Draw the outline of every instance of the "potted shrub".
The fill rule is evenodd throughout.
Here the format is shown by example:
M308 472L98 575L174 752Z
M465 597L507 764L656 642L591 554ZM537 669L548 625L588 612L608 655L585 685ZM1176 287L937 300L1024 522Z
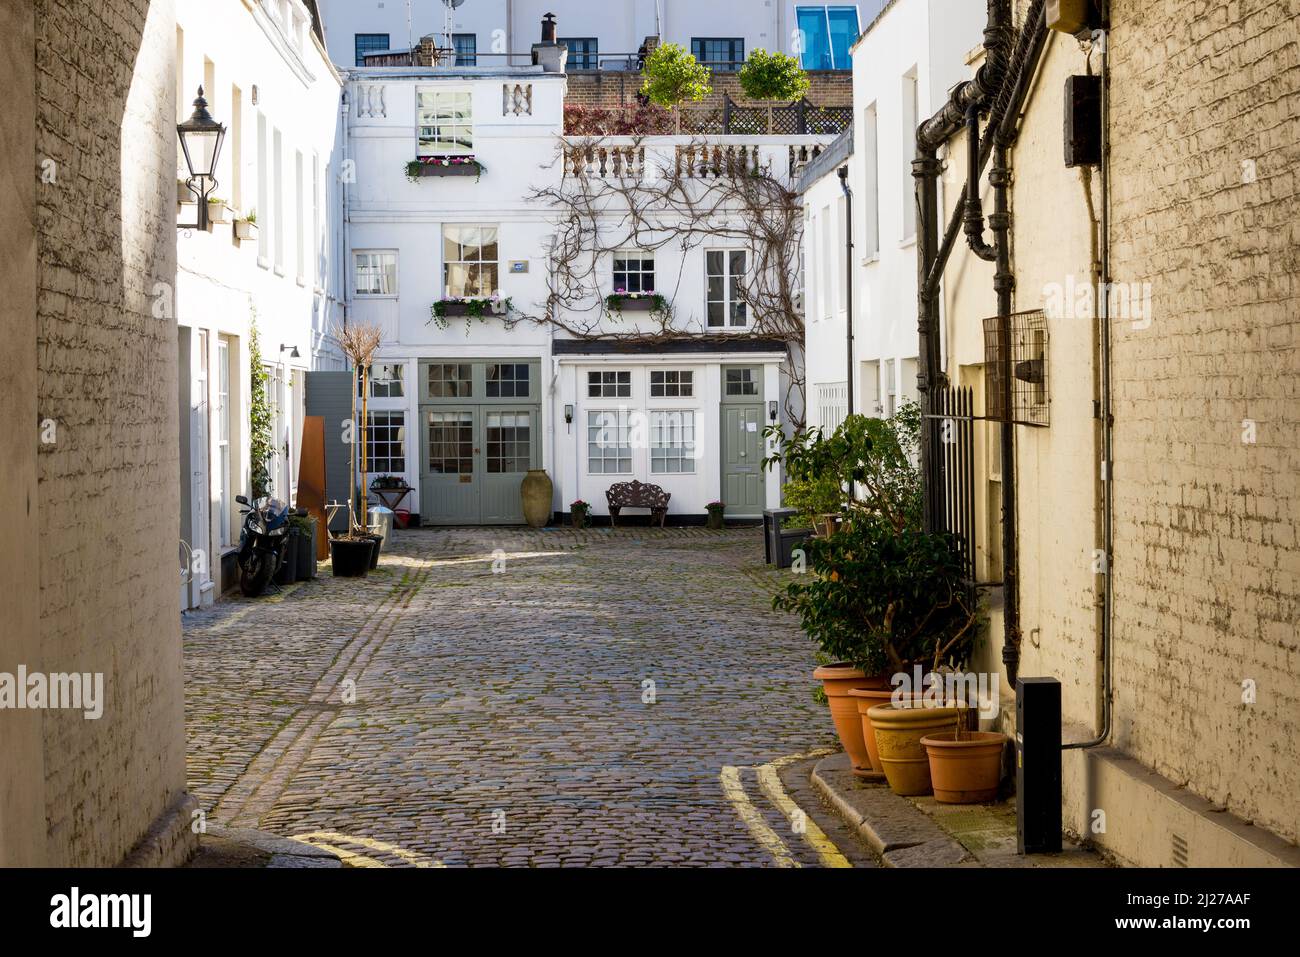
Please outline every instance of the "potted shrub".
M619 319L625 311L646 311L658 315L665 315L668 310L667 301L663 296L653 291L641 292L628 292L622 289L616 289L615 292L605 297L606 312L613 318Z
M256 221L256 210L250 210L244 217L235 221L234 226L236 237L241 240L255 240L258 235L258 227Z
M292 515L288 521L296 529L298 536L296 578L300 581L309 581L315 577L317 569L317 520L312 516Z
M367 435L365 410L363 406L358 440L350 443L350 487L347 532L330 540L332 570L335 577L364 577L372 566L372 558L377 561L378 544L369 533L364 520L367 506L364 495L358 497L358 473L361 488L365 488L364 462L358 463L358 453L365 448ZM353 421L357 422L357 395L368 393L368 371L381 340L381 330L376 324L355 322L336 330L341 349L352 363L353 369L352 407Z
M707 520L707 528L714 530L721 530L724 526L725 503L718 501L713 501L706 505L708 515Z
M477 180L486 169L484 164L471 155L452 155L448 156L426 156L404 163L404 173L409 181L417 183L420 178L434 176L475 176Z
M449 325L447 321L449 317L465 317L469 319L485 320L492 315L507 317L513 308L513 300L509 297L503 298L495 294L490 297L450 297L437 300L430 306L430 321L440 329L446 329Z
M216 197L210 197L208 200L208 216L211 223L218 224L223 224L230 221L229 214L231 211L224 199Z
M920 740L927 754L929 770L935 799L940 802L959 804L992 801L997 798L1002 772L1002 760L1008 736L998 732L970 730L977 725L975 713L969 701L957 701L957 717L949 729L928 734Z
M579 499L570 504L570 519L573 528L580 529L589 524L589 517L591 508L590 504L583 500Z
M792 583L774 597L774 607L798 613L805 632L836 665L820 667L813 675L822 680L841 738L850 754L859 746L849 720L850 712L857 720L864 760L853 759L858 770L872 766L868 737L874 733L878 765L898 793L912 793L919 764L928 788L928 762L919 740L926 734L951 726L956 712L941 715L936 708L910 708L911 701L875 703L851 694L855 687L883 693L889 674L908 673L915 664L930 671L945 663L964 663L973 640L976 619L962 556L952 535L922 530L922 486L914 455L921 421L914 405L887 421L851 416L827 439L816 433L782 442L777 455L793 478L815 483L829 473L841 491L838 527L805 543L809 575Z
M768 53L763 47L752 51L738 73L738 79L743 92L752 99L766 101L768 110L767 129L763 132L773 134L773 106L778 101L797 101L806 95L810 87L810 80L796 58L780 52Z
M288 522L283 554L281 558L281 563L274 576L274 581L280 585L292 584L297 580L298 558L299 551L302 546L299 531L291 517Z

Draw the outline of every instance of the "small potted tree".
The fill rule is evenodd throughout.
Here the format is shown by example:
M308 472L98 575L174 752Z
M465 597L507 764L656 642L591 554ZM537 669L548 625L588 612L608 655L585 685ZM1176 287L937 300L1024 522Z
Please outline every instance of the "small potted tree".
M707 528L714 530L721 530L724 526L725 503L718 501L712 501L706 505L707 515Z
M750 98L766 102L768 113L766 133L773 133L773 115L775 103L797 101L806 95L810 87L810 80L796 58L780 52L770 53L764 49L760 48L753 51L738 73L738 79L743 92Z
M963 804L991 801L997 798L1007 737L1003 733L978 730L978 713L969 698L971 682L959 681L955 684L963 690L954 702L958 715L950 730L934 732L923 737L921 743L926 752L935 799L941 803Z
M570 518L572 527L576 529L584 528L589 522L589 517L591 508L590 504L583 500L579 499L570 504Z
M344 534L330 538L332 573L337 577L364 577L369 570L373 554L379 545L368 532L365 520L367 510L364 491L358 496L358 474L361 474L361 489L365 490L365 475L359 471L364 468L359 459L359 445L363 451L366 437L365 422L357 431L357 394L367 387L367 371L381 340L381 332L378 326L370 323L352 323L336 331L342 350L353 365L352 410L353 428L350 445L350 478L348 528Z
M681 134L680 105L685 102L700 102L712 92L710 70L679 44L658 45L646 59L643 68L643 83L640 92L653 103L674 111L674 133Z

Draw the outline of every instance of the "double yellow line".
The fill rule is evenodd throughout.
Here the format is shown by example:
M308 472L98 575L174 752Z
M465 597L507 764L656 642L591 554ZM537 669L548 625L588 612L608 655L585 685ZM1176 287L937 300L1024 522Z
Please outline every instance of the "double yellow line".
M791 755L754 767L761 791L791 824L792 832L799 833L803 839L817 854L822 866L832 868L848 868L853 866L809 815L790 798L779 779L778 769L794 762L831 753L827 748L806 753ZM745 793L739 767L723 766L720 777L723 793L759 844L769 852L778 867L802 867L801 863L795 859L786 843L767 823Z

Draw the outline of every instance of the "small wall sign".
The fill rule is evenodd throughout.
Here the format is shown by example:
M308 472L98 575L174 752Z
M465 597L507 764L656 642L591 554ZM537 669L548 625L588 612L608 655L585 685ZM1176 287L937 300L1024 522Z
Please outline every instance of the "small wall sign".
M510 261L509 266L509 272L512 274L523 274L529 272L529 262L525 260L526 261Z

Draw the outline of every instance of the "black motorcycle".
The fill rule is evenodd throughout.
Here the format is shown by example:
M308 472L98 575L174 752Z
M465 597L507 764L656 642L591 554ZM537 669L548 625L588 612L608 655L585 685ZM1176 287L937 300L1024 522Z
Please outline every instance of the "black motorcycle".
M287 503L268 497L259 498L250 504L248 497L238 495L235 501L246 507L241 510L244 517L237 560L240 570L240 587L243 594L249 597L259 596L282 564L290 526L288 521L291 511ZM300 507L295 513L304 517L308 512Z

